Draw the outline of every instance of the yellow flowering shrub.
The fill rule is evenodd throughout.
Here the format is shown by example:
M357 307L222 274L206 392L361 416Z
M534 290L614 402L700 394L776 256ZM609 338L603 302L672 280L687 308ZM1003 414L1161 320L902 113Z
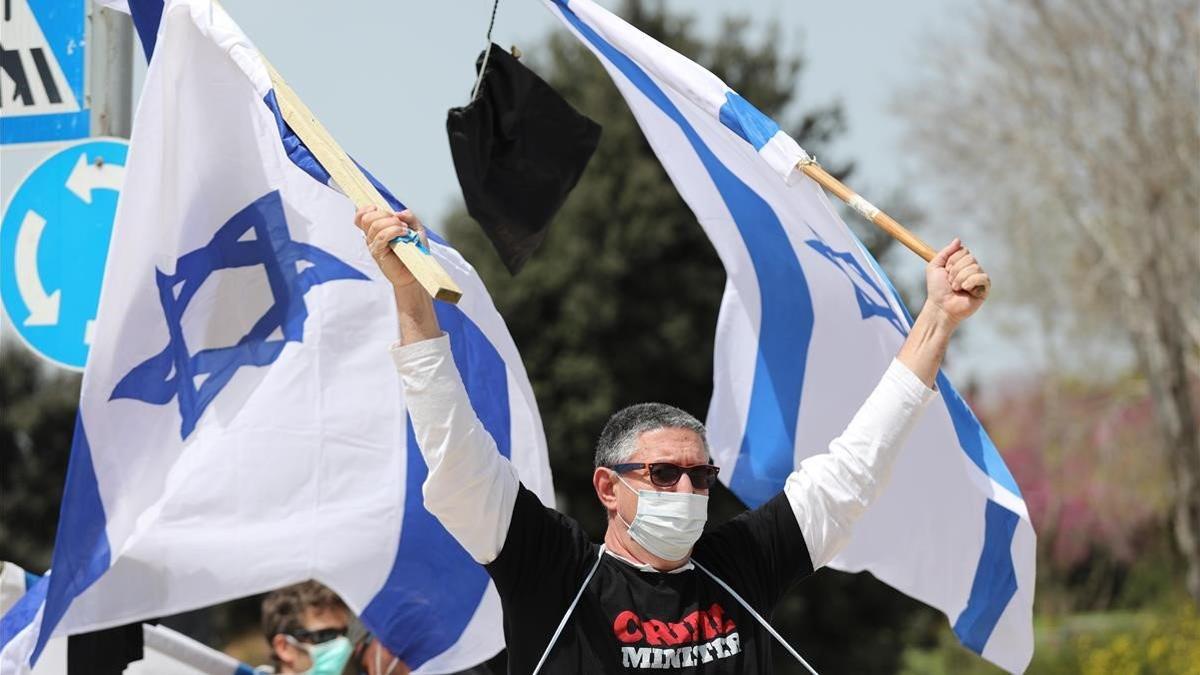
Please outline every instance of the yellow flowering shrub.
M1079 662L1079 672L1085 675L1108 675L1114 673L1134 675L1200 675L1200 614L1193 608L1179 610L1166 616L1154 618L1135 631L1106 636L1102 638L1079 638L1076 645Z

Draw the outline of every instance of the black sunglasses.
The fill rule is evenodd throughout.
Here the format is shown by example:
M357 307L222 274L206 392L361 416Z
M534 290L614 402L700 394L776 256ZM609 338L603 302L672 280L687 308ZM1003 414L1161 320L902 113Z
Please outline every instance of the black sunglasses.
M717 479L719 467L707 464L685 467L670 463L662 462L650 463L625 463L612 465L609 468L619 473L624 473L641 469L647 469L651 483L658 487L671 487L677 484L684 472L689 476L690 481L695 489L710 489Z
M297 629L289 634L300 642L313 645L324 643L346 635L348 631L348 627L341 627L339 628L330 628L311 631L303 629Z

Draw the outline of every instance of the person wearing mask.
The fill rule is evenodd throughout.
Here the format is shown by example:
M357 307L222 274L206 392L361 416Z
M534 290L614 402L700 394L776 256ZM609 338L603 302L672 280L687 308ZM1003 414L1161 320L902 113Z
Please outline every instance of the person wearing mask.
M262 603L261 620L263 633L269 645L274 672L282 674L340 675L350 658L353 646L347 635L352 615L342 599L329 588L312 579L273 591L266 596Z
M616 412L604 427L596 447L592 487L608 518L603 543L592 543L575 521L545 506L526 488L474 414L429 297L387 245L393 238L424 230L412 212L394 213L366 206L355 215L372 256L393 286L401 339L391 347L418 444L429 470L423 489L425 506L489 573L501 598L510 673L612 673L646 669L729 674L763 674L772 670L771 638L781 640L765 620L789 586L830 561L847 542L854 524L886 484L897 453L934 393L933 384L950 338L957 326L979 308L990 287L989 277L956 238L926 266L927 301L898 354L841 436L831 441L828 452L808 457L788 478L782 492L759 507L706 530L708 492L717 479L702 423L686 412L664 404L641 404Z

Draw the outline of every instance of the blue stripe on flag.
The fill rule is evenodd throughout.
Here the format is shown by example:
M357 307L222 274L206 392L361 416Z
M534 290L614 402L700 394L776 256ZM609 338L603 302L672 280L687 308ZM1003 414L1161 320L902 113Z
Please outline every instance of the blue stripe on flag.
M501 455L511 458L511 414L507 376L507 367L502 357L479 327L456 305L440 302L434 305L439 323L449 337L452 354L475 413L494 440Z
M1004 610L1015 593L1018 586L1010 548L1020 516L990 499L986 502L984 544L967 605L954 624L953 630L965 646L981 654Z
M678 125L695 150L731 214L751 256L760 289L762 312L756 365L744 437L730 485L731 491L753 508L779 493L794 467L795 432L813 323L813 307L805 276L782 225L770 206L721 162L667 96L638 65L596 33L570 10L565 0L556 0L564 16L585 38L606 56L640 91ZM761 129L760 122L743 130Z
M42 623L33 657L36 660L72 601L100 577L109 568L111 551L106 535L106 517L92 460L91 450L80 414L76 421L72 448L56 537Z
M950 415L958 441L965 454L991 479L1017 496L1021 496L1020 489L998 450L968 405L957 392L943 372L939 371L937 378L937 385Z
M285 151L292 162L302 170L324 185L328 185L331 179L330 175L317 160L285 121L279 107L274 89L271 89L264 98L264 101L273 114Z
M31 623L44 602L49 581L49 577L42 577L31 586L27 586L26 591L10 609L5 613L0 621L0 650Z
M478 607L489 582L485 572L422 505L422 486L427 474L410 421L407 425L408 454L404 518L395 561L386 583L363 612L363 621L388 647L414 669L449 648L459 639ZM501 455L511 456L511 425L506 364L479 328L458 307L440 302L435 304L439 322L450 337L452 352L476 414L497 443Z
M779 125L771 118L760 111L736 92L730 91L726 93L726 103L721 106L719 113L719 118L722 123L752 145L756 151L761 150L780 129Z
M164 8L164 0L127 0L131 16L145 55L146 61L149 62L156 46L157 34Z

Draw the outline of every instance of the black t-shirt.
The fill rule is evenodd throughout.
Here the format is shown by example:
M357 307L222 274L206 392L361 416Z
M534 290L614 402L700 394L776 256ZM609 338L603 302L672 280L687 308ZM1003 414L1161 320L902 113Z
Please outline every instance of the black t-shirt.
M606 553L548 657L541 673L624 673L664 669L679 673L759 674L771 672L772 637L732 596L703 571L695 568L675 573L644 572ZM558 625L601 551L574 520L543 506L534 494L520 486L506 540L498 557L486 567L501 597L510 673L524 675L532 672ZM762 616L768 619L777 601L790 586L813 571L801 530L785 495L781 493L764 504L704 533L693 549L693 559L727 583Z

